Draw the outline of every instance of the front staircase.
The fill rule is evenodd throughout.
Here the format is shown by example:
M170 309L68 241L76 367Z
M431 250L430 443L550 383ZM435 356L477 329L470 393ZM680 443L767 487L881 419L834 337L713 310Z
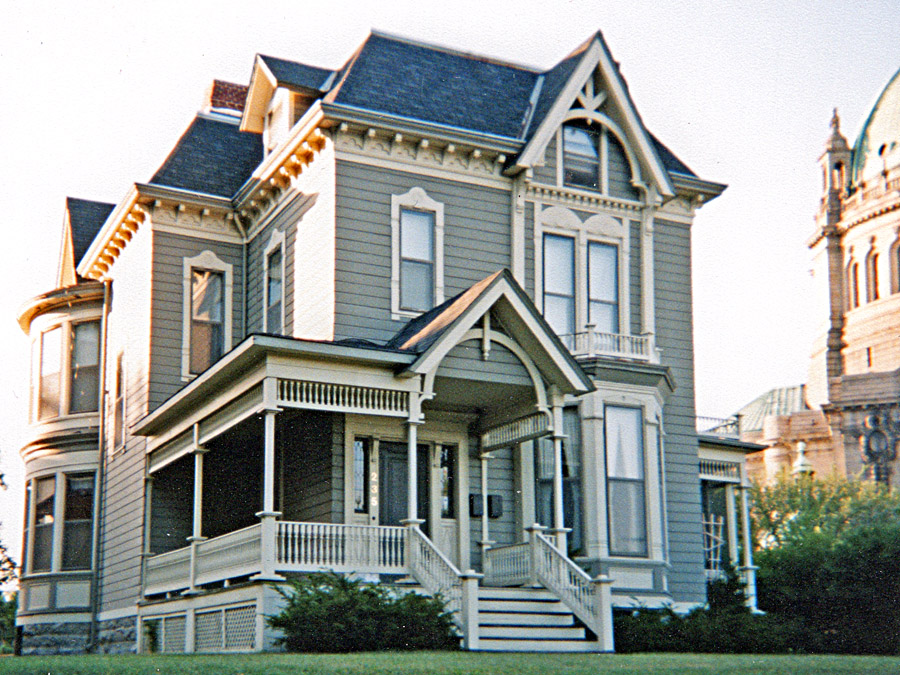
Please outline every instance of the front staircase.
M596 640L565 605L549 591L543 588L518 587L514 588L480 587L478 601L479 642L478 651L528 652L596 652L599 648Z

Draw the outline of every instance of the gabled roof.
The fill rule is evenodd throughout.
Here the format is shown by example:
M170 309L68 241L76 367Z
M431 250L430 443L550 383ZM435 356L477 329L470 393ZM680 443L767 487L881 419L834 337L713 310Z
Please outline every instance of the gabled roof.
M410 374L426 374L433 371L448 352L462 340L462 336L490 311L497 312L510 336L524 348L550 384L555 384L565 393L581 394L594 390L592 381L567 350L507 269L503 269L478 282L465 291L446 301L432 310L410 321L396 336L386 343L385 348L416 353L418 358L403 370Z
M259 60L269 69L279 86L317 91L325 91L324 87L329 77L333 75L335 71L327 69L264 55L258 55Z
M74 265L77 266L95 237L114 208L114 204L82 199L66 197L66 210L68 214L69 228L68 234L71 238Z
M235 121L201 114L197 115L169 155L150 180L152 184L231 198L244 183L263 158L262 142L259 134L240 131Z

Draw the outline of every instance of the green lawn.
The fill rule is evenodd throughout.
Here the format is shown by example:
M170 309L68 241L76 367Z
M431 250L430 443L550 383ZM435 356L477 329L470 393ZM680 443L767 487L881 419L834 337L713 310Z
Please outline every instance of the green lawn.
M879 675L900 674L900 658L848 656L791 656L652 654L617 655L503 654L410 652L342 655L297 655L275 654L183 656L175 655L45 657L0 657L0 673L31 675L168 675L190 674L241 675L286 675L290 674L341 675L434 674L451 675L462 674L493 675L499 673L518 675L595 675L599 673L639 673L643 675L680 675L686 673L749 675L861 674L870 673Z

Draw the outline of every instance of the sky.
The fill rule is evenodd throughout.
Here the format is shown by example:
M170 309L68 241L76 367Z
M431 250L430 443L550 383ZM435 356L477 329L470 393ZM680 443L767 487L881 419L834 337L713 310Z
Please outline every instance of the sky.
M818 163L834 106L840 110L843 131L851 143L881 90L900 65L900 0L739 1L453 0L291 2L268 0L264 3L190 1L49 3L0 0L0 227L0 284L0 468L11 487L0 493L0 538L19 556L24 472L18 452L27 437L26 411L28 344L15 319L26 299L53 288L66 196L119 203L132 183L149 180L199 108L206 88L213 78L247 84L256 52L331 68L342 66L372 28L545 69L553 65L600 28L646 126L701 177L730 185L724 194L699 210L693 229L694 338L698 414L725 417L770 388L805 382L810 345L822 319L807 311L813 298L807 241L822 188Z

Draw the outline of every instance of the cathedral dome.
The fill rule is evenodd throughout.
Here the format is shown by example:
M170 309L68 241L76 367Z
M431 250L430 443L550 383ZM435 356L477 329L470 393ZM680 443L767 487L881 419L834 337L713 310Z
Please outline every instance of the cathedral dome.
M861 130L853 150L853 182L857 184L864 181L869 181L878 176L886 169L890 169L900 164L900 71L898 71L883 90Z

